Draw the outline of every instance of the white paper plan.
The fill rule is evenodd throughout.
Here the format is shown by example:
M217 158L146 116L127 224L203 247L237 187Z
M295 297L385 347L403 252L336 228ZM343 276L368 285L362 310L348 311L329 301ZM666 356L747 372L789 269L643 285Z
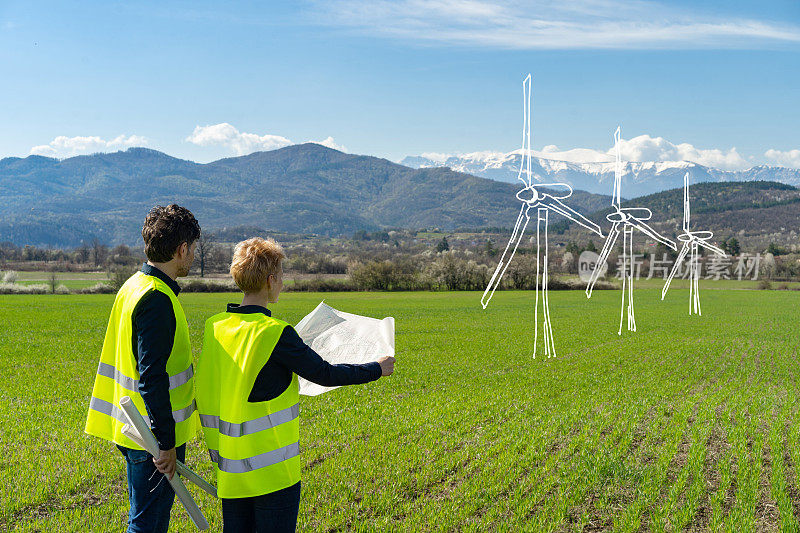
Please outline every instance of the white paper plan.
M332 364L359 364L377 361L380 356L395 356L394 341L394 317L387 317L381 320L338 311L323 302L299 322L295 328L301 339L325 360ZM339 387L324 387L299 377L300 393L309 396L315 396Z

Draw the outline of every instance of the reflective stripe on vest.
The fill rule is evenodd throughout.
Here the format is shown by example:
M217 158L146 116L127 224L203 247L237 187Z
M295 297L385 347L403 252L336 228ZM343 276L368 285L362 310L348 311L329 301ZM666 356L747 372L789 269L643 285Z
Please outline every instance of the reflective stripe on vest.
M197 409L196 402L194 399L190 405L182 409L172 411L172 416L176 423L179 423L188 420L191 416Z
M122 410L118 407L107 401L95 397L91 397L89 408L114 418L124 424L128 424L127 418ZM192 404L182 409L172 411L172 416L175 422L178 423L188 420L192 414L197 410L196 402L192 400ZM150 427L149 417L144 416L145 423Z
M217 429L221 434L232 437L239 437L270 429L298 418L299 414L299 403L287 408L267 415L259 418L241 423L232 423L222 420L218 416L212 415L200 415L201 427Z
M123 411L118 407L107 401L95 397L91 397L89 408L112 417L124 424L129 423ZM145 417L145 421L149 426L149 421Z
M138 392L139 380L125 376L112 365L106 363L100 362L98 367L97 374L112 379L125 389L134 392ZM184 384L189 382L194 375L194 370L191 364L187 369L180 373L169 377L169 390L174 389Z
M220 456L217 450L209 450L212 461L216 463L219 469L224 472L238 474L249 472L274 465L292 458L298 456L300 452L299 447L299 443L295 442L281 448L273 450L251 457L243 459L229 459Z

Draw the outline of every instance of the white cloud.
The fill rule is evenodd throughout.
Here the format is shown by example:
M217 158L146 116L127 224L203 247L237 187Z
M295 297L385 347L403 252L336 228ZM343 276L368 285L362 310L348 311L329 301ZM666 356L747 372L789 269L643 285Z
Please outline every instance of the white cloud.
M800 150L797 149L785 151L770 149L765 152L764 156L772 163L776 165L792 168L800 168Z
M48 144L35 146L30 151L30 155L39 155L62 158L91 153L113 151L135 146L142 146L147 145L149 141L144 137L136 135L120 135L111 140L105 140L98 136L77 136L73 137L59 136Z
M185 140L196 145L205 147L212 146L221 146L230 150L237 156L246 155L258 151L268 151L294 144L290 139L279 135L268 134L264 135L242 132L229 123L221 123L216 125L196 126L192 134L188 136ZM337 144L331 135L320 141L306 141L342 151L348 150L343 145Z
M327 138L321 141L308 141L310 142L324 146L333 149L345 152L348 151L346 147L335 142L333 136L328 136Z
M424 42L439 42L444 44L515 49L632 48L697 48L750 47L779 42L800 43L800 27L793 24L778 24L761 20L708 15L690 8L681 8L653 0L572 0L568 2L553 2L549 0L339 0L331 2L319 3L318 20L322 24L351 28L363 33Z
M621 156L624 161L688 161L711 167L727 170L742 170L753 166L739 154L735 147L727 150L713 149L699 149L688 143L674 144L661 137L651 137L647 135L641 135L630 139L622 139L620 145ZM614 155L614 146L606 152L610 155Z
M257 151L272 150L292 144L290 140L282 136L269 134L261 136L256 134L239 132L235 127L227 123L221 123L216 125L196 126L192 134L184 140L200 146L223 146L230 149L237 155L245 155Z
M752 163L740 155L735 147L727 150L717 149L700 149L688 143L674 144L661 137L652 137L648 135L642 135L629 139L621 139L620 150L623 161L644 162L670 162L687 161L714 168L726 170L743 170L752 167ZM575 163L606 163L615 161L615 150L613 146L604 151L587 148L576 148L563 151L555 145L546 145L539 151L531 150L531 155L538 158ZM510 154L519 154L524 152L519 149L508 153L492 151L482 151L467 153L451 153L425 152L420 155L429 159L438 165L442 165L451 157L457 157L467 161L484 163L488 165L503 164ZM800 149L789 152L779 152L772 150L764 154L769 158L787 165L792 161L795 166L800 166Z
M444 164L447 159L460 154L453 154L434 152L425 152L420 155L438 164Z
M688 143L674 144L661 137L652 137L648 135L641 135L630 139L621 139L620 150L623 161L647 162L656 161L688 161L710 167L726 170L741 170L753 166L737 152L736 148L731 148L727 150L715 149L700 149ZM542 152L533 152L538 157L576 163L603 162L612 162L615 158L615 149L612 145L606 152L590 149L578 148L564 151L560 151L555 145L549 145L542 148Z
M555 145L547 145L539 152L533 151L533 155L546 159L550 159L575 163L602 162L609 162L614 160L614 158L603 152L591 149L578 148L562 151Z

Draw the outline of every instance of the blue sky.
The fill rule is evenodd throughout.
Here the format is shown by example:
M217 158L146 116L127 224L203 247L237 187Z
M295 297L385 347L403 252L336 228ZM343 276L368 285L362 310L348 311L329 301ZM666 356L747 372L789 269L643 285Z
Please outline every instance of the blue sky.
M520 147L521 81L528 72L533 73L533 147L556 152L582 148L605 152L610 148L613 129L620 123L633 158L688 158L732 169L764 162L800 168L800 2L789 0L695 2L671 1L576 0L572 2L484 0L343 0L339 1L259 2L5 2L0 5L0 157L34 154L61 156L142 145L201 162L310 140L395 160L423 152L462 153L483 150L509 151Z

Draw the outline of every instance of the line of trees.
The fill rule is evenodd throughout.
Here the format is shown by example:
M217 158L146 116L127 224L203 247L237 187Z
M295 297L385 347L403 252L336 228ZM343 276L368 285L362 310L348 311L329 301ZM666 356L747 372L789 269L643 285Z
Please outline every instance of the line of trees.
M303 236L284 236L280 239L287 253L284 269L290 279L296 275L295 283L330 288L322 282L338 283L357 290L477 290L486 288L508 240L506 235L422 233L399 230L360 232L349 239ZM125 280L145 259L143 250L123 245L111 247L94 238L73 249L65 250L0 243L0 270L106 270L113 285ZM599 240L586 239L558 244L551 242L548 257L551 288L558 280L574 278L578 271L578 259L584 251L599 252ZM213 232L203 232L198 243L193 274L201 277L228 272L234 244L222 241ZM502 281L502 288L530 289L536 286L536 238L527 237L519 243ZM800 279L800 265L797 255L774 243L762 252L761 275L772 280ZM640 242L636 260L643 276L649 273L652 260L676 259L678 253L659 244L653 247ZM732 236L717 242L732 257L742 253L738 239ZM617 272L618 248L609 257L608 277Z
M406 290L448 290L452 291L467 290L483 290L487 287L495 267L459 256L452 252L443 252L430 262L424 263L409 258L394 260L369 261L365 263L352 263L349 271L351 285L357 290L401 291ZM535 255L520 255L509 265L498 289L533 290L536 286L537 268ZM583 288L582 284L575 280L560 279L551 275L548 285L552 290ZM615 286L601 281L595 288L607 289Z
M50 264L55 263L63 266L66 270L82 268L93 268L97 269L110 265L120 265L137 262L143 258L143 253L138 253L126 245L122 244L112 248L96 238L89 242L72 249L43 248L29 245L19 246L9 242L0 242L0 264L9 262Z

